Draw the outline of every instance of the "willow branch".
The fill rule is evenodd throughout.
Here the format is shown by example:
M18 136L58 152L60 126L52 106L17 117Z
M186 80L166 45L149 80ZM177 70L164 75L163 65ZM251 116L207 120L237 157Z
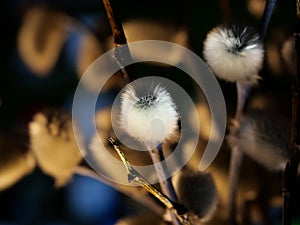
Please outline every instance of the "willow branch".
M241 161L243 157L243 154L237 146L232 149L230 158L229 181L229 202L228 217L231 223L234 224L236 223L235 219L236 207L236 187L238 183L238 179L241 167ZM246 82L238 81L236 82L237 92L237 102L235 115L234 119L239 123L243 117L244 111L246 107L250 92L252 88L252 84ZM263 42L265 41L267 30L268 29L271 17L277 2L277 0L267 0L265 7L263 16L261 24L261 37ZM223 5L227 2L224 0Z
M150 184L138 171L133 168L129 162L118 144L113 138L108 138L109 142L110 142L121 159L126 169L128 177L128 181L131 182L138 184L150 193L160 201L170 210L171 214L175 216L176 217L175 224L191 225L190 224L187 214L187 210L181 205L177 203L172 201L168 196L163 193L162 193Z
M127 41L122 24L117 13L117 11L115 8L115 4L113 4L113 0L103 0L104 7L106 12L114 39L115 47L114 57L119 66L122 68L121 71L125 79L129 79L131 81L135 79L135 77L134 73L127 68L125 69L124 65L126 61L131 62L132 57L129 48L127 44Z
M293 157L297 159L296 160L297 166L296 164L297 167L299 162L300 142L300 107L299 108L300 100L300 96L299 98L300 90L300 38L300 0L297 0L297 26L295 36L295 42L297 66L297 73L295 77L294 76L292 91L292 128L291 133L292 137L291 142L292 140L292 147Z
M265 9L263 14L262 33L262 38L265 39L268 27L269 27L269 25L271 18L272 15L277 2L277 0L267 0L266 3Z
M293 220L293 210L295 205L295 201L293 199L296 191L295 187L297 186L297 176L299 161L300 153L300 134L299 130L300 126L300 110L299 105L300 97L299 99L300 89L300 34L300 0L297 0L296 9L296 19L295 42L295 48L297 65L297 71L296 75L293 79L292 88L292 115L291 138L291 157L285 168L283 179L282 190L283 201L282 222L283 225L291 225Z
M224 19L224 21L231 22L233 19L232 13L230 5L230 1L228 0L219 0L220 7L222 11Z
M161 145L149 151L154 166L158 177L160 186L163 193L169 197L172 201L173 202L178 202L177 196L176 195L174 189L169 173L167 166L165 163L165 158L162 150ZM181 223L176 217L172 211L171 212L172 220L175 225L180 225Z

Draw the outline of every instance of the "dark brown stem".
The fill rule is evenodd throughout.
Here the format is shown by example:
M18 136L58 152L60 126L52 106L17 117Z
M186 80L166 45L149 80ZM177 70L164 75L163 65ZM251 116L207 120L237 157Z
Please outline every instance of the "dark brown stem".
M125 79L129 79L131 81L135 79L134 72L130 71L129 68L124 69L124 64L127 64L124 62L131 62L131 54L127 44L127 40L124 31L122 24L117 13L117 11L115 7L115 4L113 4L113 0L103 0L104 7L107 15L112 32L114 39L115 46L115 50L114 57L118 64L122 67L121 72L123 75Z
M297 178L298 167L299 163L300 141L300 134L299 130L300 124L300 110L299 105L300 97L299 99L300 89L300 34L300 0L297 0L296 8L297 12L296 20L295 41L295 46L297 66L297 71L296 75L293 79L292 88L292 116L291 139L291 150L292 152L290 160L287 164L284 172L282 189L283 201L282 224L285 225L291 225L293 220L293 212L295 204L294 198L296 194Z
M113 4L112 0L103 0L103 2L105 9L110 25L116 46L127 44L127 40L123 29L122 24L120 20L114 7L115 7L115 4Z
M300 135L300 130L299 132L300 124L300 110L299 106L300 102L300 96L299 98L300 92L300 40L300 0L297 0L297 25L295 35L295 42L297 66L297 73L295 77L294 76L292 91L292 128L292 145L293 155L297 160L295 161L299 163L299 159Z
M291 225L292 223L292 217L291 213L292 209L292 204L291 199L292 201L291 194L291 182L290 184L291 178L291 169L290 162L288 162L285 169L283 174L282 185L282 190L281 188L283 201L282 212L282 225Z
M233 18L231 9L230 4L230 0L219 0L220 7L223 14L224 21L227 22L232 22Z

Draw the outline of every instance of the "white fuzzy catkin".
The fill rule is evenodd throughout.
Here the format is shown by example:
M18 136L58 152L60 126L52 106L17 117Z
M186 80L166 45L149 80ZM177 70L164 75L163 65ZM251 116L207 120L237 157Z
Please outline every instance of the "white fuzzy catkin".
M123 129L131 136L142 142L155 143L160 143L165 139L169 139L176 134L179 116L174 102L168 91L160 84L154 81L150 83L141 80L137 80L126 86L124 91L121 96L121 107L120 124Z
M259 77L258 75L259 71L262 67L263 63L264 51L263 46L260 40L260 36L255 32L253 28L246 26L233 24L235 25L222 25L214 28L208 33L203 45L203 55L206 62L211 69L212 69L216 76L227 81L233 82L240 81L249 81L255 83Z
M246 155L251 158L259 164L272 171L276 171L283 170L287 161L289 160L290 154L290 122L287 117L282 116L281 114L269 113L259 110L252 110L247 112L243 119L239 122L236 121L231 128L231 134L227 138L228 142L231 147L238 145L240 150Z

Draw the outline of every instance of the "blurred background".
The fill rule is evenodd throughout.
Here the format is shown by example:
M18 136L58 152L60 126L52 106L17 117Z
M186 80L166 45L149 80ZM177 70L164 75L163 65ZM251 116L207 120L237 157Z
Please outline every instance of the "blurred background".
M63 108L70 111L72 104L72 98L81 76L93 60L113 47L113 40L102 2L98 0L2 0L0 22L1 27L0 94L0 109L1 149L0 164L7 163L4 156L10 148L28 148L28 124L36 113L46 108ZM53 225L107 225L114 224L121 218L144 210L145 209L109 186L90 178L77 175L65 186L60 188L54 188L54 179L44 173L38 167L7 188L0 188L0 225L38 224ZM116 5L129 42L146 39L159 39L171 41L183 45L202 57L202 45L207 33L215 26L223 22L232 20L243 21L260 29L260 21L266 0L212 0L208 1L186 0L153 0L149 1L133 0L117 0ZM250 104L265 107L264 96L272 95L272 99L279 100L280 104L276 110L281 110L286 113L290 113L290 86L294 68L285 61L285 57L289 57L287 42L293 33L295 24L295 12L294 1L279 0L273 15L267 35L265 65L261 73L263 79L260 86L256 88L257 99ZM220 81L228 109L228 117L232 116L235 103L235 92L234 85ZM275 207L271 212L273 221L269 224L280 224L281 208ZM107 102L100 103L100 108L108 105L114 93L107 92ZM269 176L268 173L261 173L260 181ZM115 80L112 86L118 86L121 81ZM217 162L225 160L218 155ZM275 184L281 183L277 176ZM280 193L280 189L276 186L276 193Z

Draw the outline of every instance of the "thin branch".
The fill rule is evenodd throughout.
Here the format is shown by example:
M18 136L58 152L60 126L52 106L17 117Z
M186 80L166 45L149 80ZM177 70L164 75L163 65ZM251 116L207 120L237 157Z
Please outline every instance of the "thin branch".
M295 77L293 82L292 93L292 128L291 132L292 138L292 148L293 158L295 158L295 163L297 164L293 165L298 167L299 162L300 146L300 130L299 132L300 126L300 96L299 98L300 92L300 0L297 0L297 26L295 36L295 42L297 66L297 73ZM297 170L297 167L293 169Z
M230 1L228 0L219 0L220 7L223 14L224 21L229 22L231 22L233 19L232 13L230 5Z
M262 38L264 39L266 38L266 34L268 29L271 18L272 15L277 2L277 0L267 0L263 16L262 30Z
M167 195L172 201L173 202L178 202L177 196L176 196L173 185L170 178L167 166L164 160L165 158L160 144L158 147L159 148L155 148L149 151L154 166L158 177L160 186L163 193ZM172 211L171 212L172 220L174 224L178 225L182 224L177 219Z
M121 159L127 171L128 177L128 181L137 183L154 196L166 206L176 217L176 218L180 224L189 225L190 225L190 223L187 216L187 210L181 205L177 203L172 201L169 197L162 193L150 184L139 172L134 169L128 161L126 157L118 144L113 138L108 138L109 142L110 142Z
M239 146L234 146L231 152L230 160L229 179L229 202L228 219L232 224L236 224L235 218L236 208L236 188L238 183L238 179L241 167L241 161L243 157L243 153L237 151L240 151ZM246 107L248 101L249 95L252 89L253 84L240 81L236 81L237 95L237 102L235 115L234 120L239 123L243 117L244 111ZM263 42L265 41L267 30L269 26L270 20L277 2L277 0L267 0L265 7L261 25L262 26L261 31L261 37Z
M228 219L231 224L236 224L236 218L235 220L236 212L236 202L237 188L241 167L242 163L243 155L244 154L238 146L234 146L231 150L231 153L229 167L229 179L228 208ZM236 82L237 96L237 102L235 114L234 121L239 124L243 117L249 94L252 88L252 83L246 82L238 81ZM234 133L230 135L235 135Z
M123 29L122 24L120 20L118 14L117 16L117 11L113 7L116 5L114 4L113 4L112 0L103 0L103 2L106 12L110 25L114 39L115 44L116 46L120 46L128 43Z
M237 103L235 115L235 120L240 121L243 116L244 112L248 99L250 93L253 85L252 83L248 82L237 81L236 83L237 93Z
M114 57L116 61L122 69L121 68L121 73L122 73L125 79L129 79L131 81L135 79L136 78L134 72L130 71L129 70L128 68L124 69L124 63L126 60L130 62L132 57L129 49L127 44L127 40L124 31L123 27L118 15L117 16L117 11L115 8L115 4L113 4L113 0L103 0L103 2L112 32L114 39L115 47Z
M289 161L286 166L283 177L282 186L283 205L282 216L282 225L291 225L293 220L293 212L295 204L294 198L296 190L297 182L298 171L300 152L300 130L299 132L300 124L300 110L299 106L300 96L299 98L300 90L300 35L300 0L297 0L296 7L296 18L295 41L295 45L297 73L293 80L291 91L292 91L292 116L291 139L291 157Z
M290 162L287 162L285 169L283 173L282 184L281 190L283 202L282 211L282 225L292 225L292 216L291 214L292 210L292 206L291 187L291 169Z
M164 157L163 152L160 145L158 148L156 148L150 151L150 155L155 168L158 175L159 182L161 185L162 192L168 196L173 202L177 202L178 200L174 190L174 188L171 181L166 163L164 161L165 158Z

